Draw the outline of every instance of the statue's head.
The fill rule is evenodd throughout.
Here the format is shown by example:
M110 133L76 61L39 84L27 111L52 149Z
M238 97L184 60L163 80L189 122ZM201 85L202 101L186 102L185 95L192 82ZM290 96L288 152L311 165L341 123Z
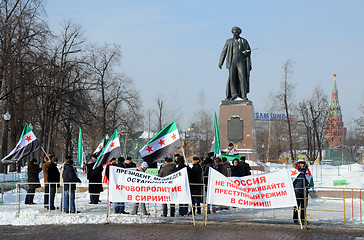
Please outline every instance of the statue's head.
M235 26L232 28L232 32L235 37L236 33L238 37L242 32L242 31L239 27Z

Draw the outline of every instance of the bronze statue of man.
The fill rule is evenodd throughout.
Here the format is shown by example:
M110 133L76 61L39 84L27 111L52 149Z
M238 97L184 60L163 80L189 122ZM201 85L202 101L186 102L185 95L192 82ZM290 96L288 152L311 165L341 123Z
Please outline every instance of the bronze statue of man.
M219 64L219 68L221 69L226 57L226 68L229 69L229 76L226 89L226 100L233 100L239 97L244 100L248 100L247 97L247 93L249 93L249 82L250 72L252 68L250 54L251 56L251 50L248 41L245 39L240 37L242 30L238 27L233 27L232 30L233 38L227 40L221 54Z

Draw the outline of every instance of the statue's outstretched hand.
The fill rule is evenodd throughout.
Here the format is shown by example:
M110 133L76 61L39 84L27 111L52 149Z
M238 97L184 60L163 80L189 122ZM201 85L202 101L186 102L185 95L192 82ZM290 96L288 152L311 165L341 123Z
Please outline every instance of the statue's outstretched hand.
M221 69L222 69L222 65L220 64L217 66Z

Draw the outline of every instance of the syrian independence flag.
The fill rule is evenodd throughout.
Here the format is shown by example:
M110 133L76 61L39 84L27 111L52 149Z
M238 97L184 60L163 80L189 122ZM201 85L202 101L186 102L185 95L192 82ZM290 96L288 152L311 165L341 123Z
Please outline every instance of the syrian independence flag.
M210 152L214 152L214 151L215 137L214 137L211 143L210 149L209 150L209 154Z
M118 133L116 129L115 131L104 148L103 149L101 153L98 157L95 164L94 165L93 169L94 169L103 164L108 162L111 158L121 156L120 145L120 143Z
M6 164L13 163L18 161L22 158L28 155L36 150L40 147L40 144L33 132L27 123L26 123L25 127L17 144L15 148L5 157L0 161L3 161L1 162Z
M305 177L310 186L313 187L314 185L314 181L311 173L308 167L306 167ZM300 171L298 171L298 167L291 169L291 176L292 182L294 182L300 173Z
M167 126L158 133L139 151L141 156L143 160L147 162L149 165L153 163L167 155L173 153L182 147L176 123L174 121Z
M103 149L105 140L105 137L104 137L95 150L92 155L94 155L99 156Z
M83 147L83 142L81 128L79 128L79 133L78 144L78 148L77 159L80 167L82 168L84 167L85 157Z
M215 120L214 118L215 124L215 129L214 146L214 152L217 156L221 156L220 142L219 137L219 128L217 122L216 111L215 113Z

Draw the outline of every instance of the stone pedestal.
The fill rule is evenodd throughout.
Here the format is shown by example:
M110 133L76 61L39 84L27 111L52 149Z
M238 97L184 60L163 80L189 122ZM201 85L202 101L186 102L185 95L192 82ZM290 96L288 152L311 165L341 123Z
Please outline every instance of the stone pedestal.
M241 152L239 155L248 155L243 152L248 152L249 152L249 159L257 159L254 153L255 145L254 115L254 108L251 101L247 100L225 100L221 102L219 112L219 127L220 145L222 150L228 147L229 142L233 142L237 150Z

